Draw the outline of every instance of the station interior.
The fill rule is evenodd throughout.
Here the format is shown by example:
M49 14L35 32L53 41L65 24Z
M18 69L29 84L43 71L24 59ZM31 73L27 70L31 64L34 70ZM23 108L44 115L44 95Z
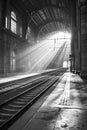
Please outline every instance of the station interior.
M0 0L0 130L87 130L87 73L87 0Z

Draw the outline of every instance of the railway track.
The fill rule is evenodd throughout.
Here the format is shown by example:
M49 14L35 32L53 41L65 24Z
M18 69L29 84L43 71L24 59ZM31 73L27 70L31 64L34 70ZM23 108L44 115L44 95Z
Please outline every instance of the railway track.
M10 87L14 85L23 83L24 86L25 83L29 83L29 81L32 82L34 82L38 80L39 78L39 80L43 78L44 76L48 75L52 75L56 74L56 71L57 70L53 70L51 71L44 72L42 73L34 76L33 75L31 79L31 77L27 77L19 79L16 79L16 80L4 83L1 83L0 86L0 90L6 88ZM59 73L62 69L63 68L59 68L57 71L59 71ZM63 70L64 71L67 69Z
M49 72L47 74L47 72L44 74L38 77L39 76L34 77L34 79L30 80L29 79L31 78L26 78L25 80L25 78L21 80L17 80L16 84L15 82L11 83L8 84L7 82L7 85L4 86L5 90L4 88L5 91L3 91L3 87L1 87L2 92L1 90L0 92L0 104L1 104L7 100L8 98L9 100L11 96L11 99L14 95L15 96L20 93L28 89L29 88L30 88L34 85L38 83L40 81L44 81L46 79L51 77L55 75L55 77L57 73L57 75L61 75L63 73L64 73L65 70L61 73L60 72L59 70L55 71ZM11 89L8 89L9 88Z
M52 76L49 78L46 77L44 80L41 80L36 83L31 86L33 87L26 87L28 88L24 90L20 93L15 96L14 96L11 98L10 98L4 102L0 105L0 130L7 130L7 128L9 128L15 121L16 120L30 107L34 104L37 99L38 101L38 97L39 99L42 95L43 94L54 84L58 81L58 77L57 77L59 74L59 72L54 72L56 73L51 74L56 76ZM30 84L25 85L27 86ZM62 72L61 76L63 74Z
M1 84L0 87L0 94L5 93L6 92L7 94L7 91L12 91L10 90L16 89L22 86L26 85L30 83L35 82L35 83L39 81L37 80L41 80L44 79L44 76L36 76L38 77L30 80L30 78L29 77L22 79L17 80L15 81L11 81L9 84L9 82ZM3 89L7 89L6 88L10 88L12 89L8 89L6 91L2 91ZM19 85L19 87L14 87L12 86L17 86L15 85ZM13 88L11 88L11 87L12 87Z

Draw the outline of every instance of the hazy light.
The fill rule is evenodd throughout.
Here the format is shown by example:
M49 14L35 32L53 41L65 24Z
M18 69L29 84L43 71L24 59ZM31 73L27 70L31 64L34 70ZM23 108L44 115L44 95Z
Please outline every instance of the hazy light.
M67 46L67 39L64 39L69 36L69 41L71 40L70 38L70 34L66 33L66 34L65 36L65 32L57 32L46 36L45 38L38 40L38 44L36 44L32 46L27 47L25 50L22 50L17 58L17 59L19 63L19 67L21 64L21 68L28 70L30 72L36 72L40 70L45 70L55 58L55 56L57 57L56 66L59 67L59 66L62 67L61 63L62 63L64 59L67 61L70 50L69 46Z

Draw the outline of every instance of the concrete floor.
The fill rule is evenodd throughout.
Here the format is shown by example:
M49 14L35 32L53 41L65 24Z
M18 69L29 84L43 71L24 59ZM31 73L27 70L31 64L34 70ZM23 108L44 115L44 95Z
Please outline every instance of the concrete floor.
M43 101L43 99L38 102L38 104L34 105L33 110L31 107L31 110L27 111L25 115L16 122L13 126L8 129L11 130L87 130L87 80L83 81L77 74L73 74L69 72L66 72L63 76L60 82L60 83L57 84L55 88L51 93L50 95L45 97ZM33 117L32 115L29 119L28 117L34 112ZM22 124L23 124L27 117L27 120L23 126ZM21 127L17 127L18 124ZM36 108L37 106L37 110Z

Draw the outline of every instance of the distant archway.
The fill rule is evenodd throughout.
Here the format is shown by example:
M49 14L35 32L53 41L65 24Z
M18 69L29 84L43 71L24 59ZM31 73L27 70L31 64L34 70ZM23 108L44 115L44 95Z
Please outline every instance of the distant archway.
M63 64L63 68L68 68L68 64L67 61L64 61Z
M63 64L63 68L69 68L70 66L70 61L64 61Z

